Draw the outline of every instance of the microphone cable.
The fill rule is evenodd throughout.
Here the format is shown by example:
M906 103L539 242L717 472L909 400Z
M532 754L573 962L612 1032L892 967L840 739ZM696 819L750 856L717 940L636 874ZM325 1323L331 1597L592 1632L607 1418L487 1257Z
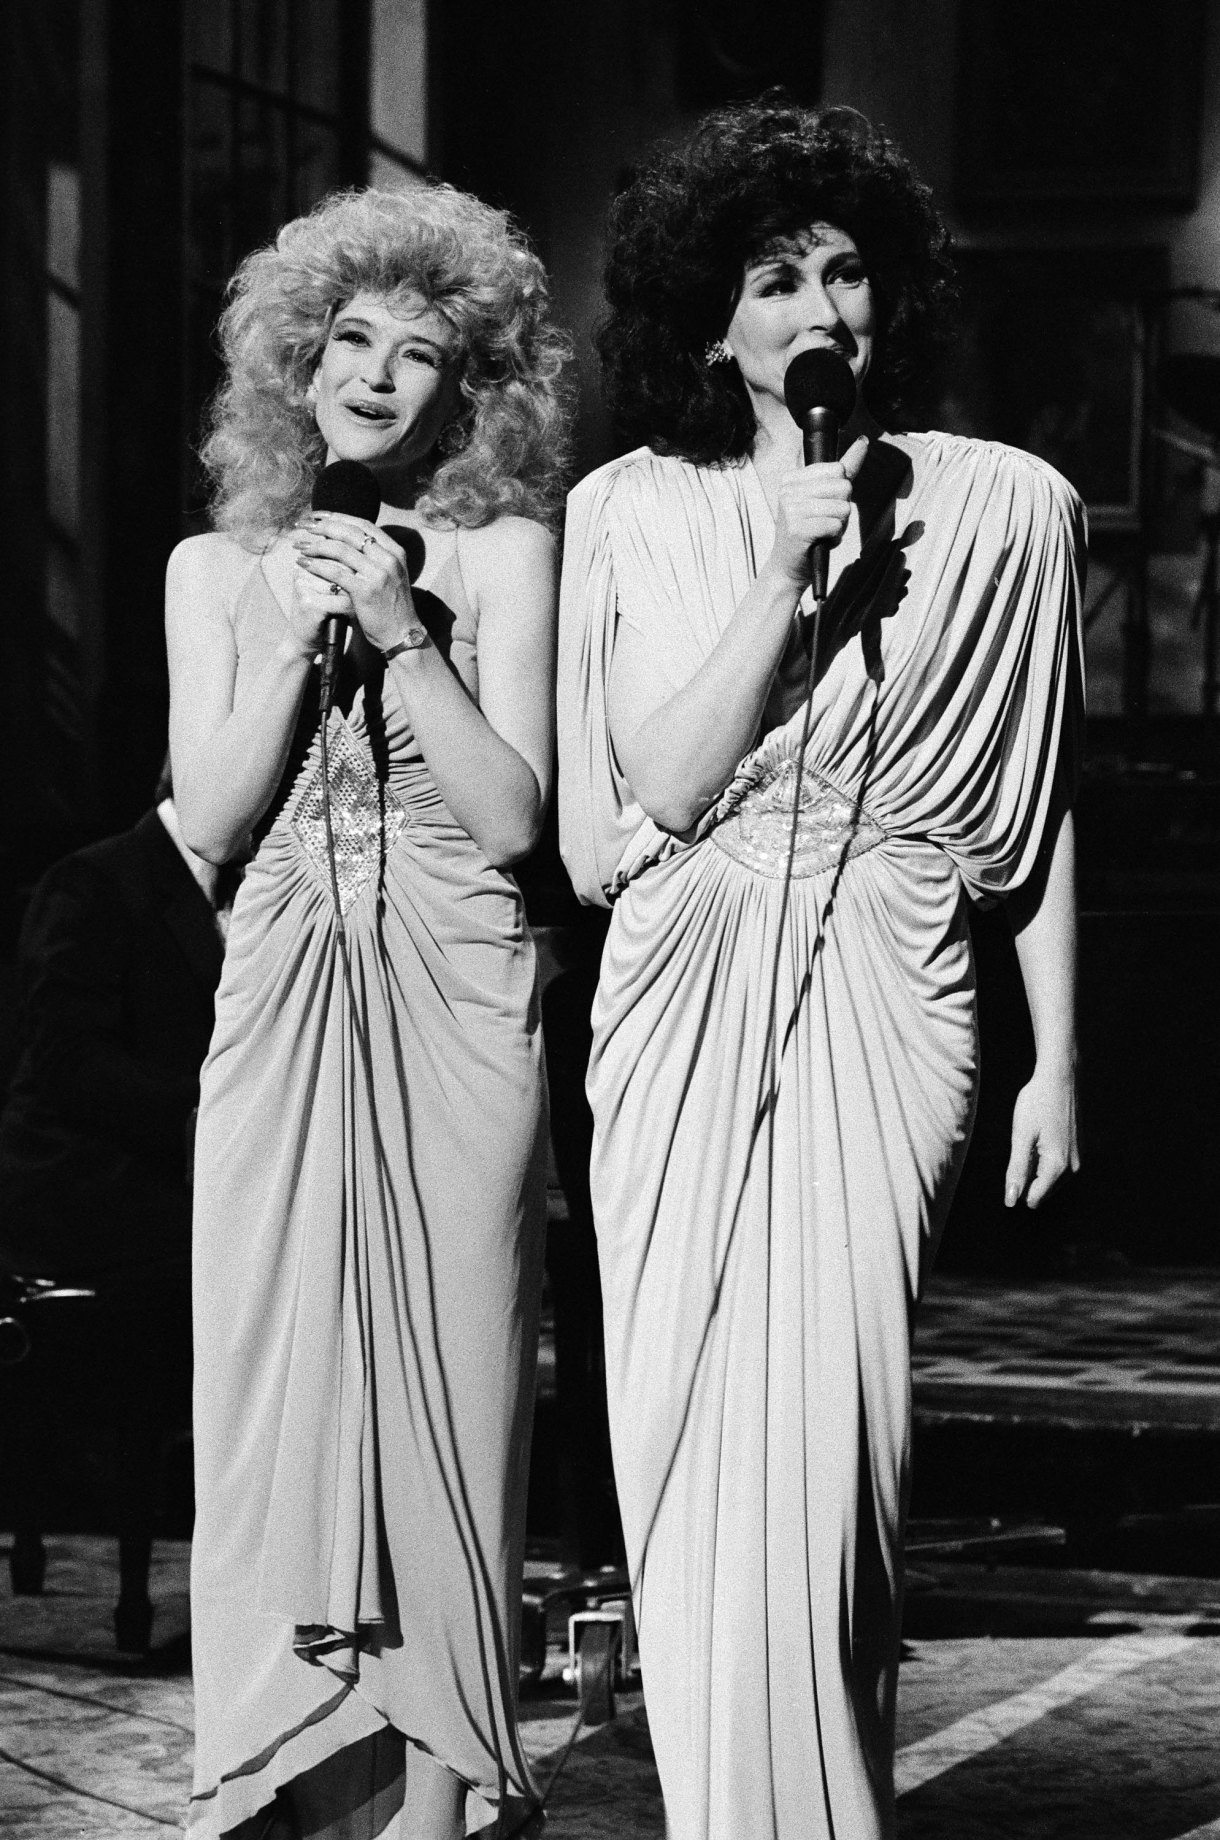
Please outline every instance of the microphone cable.
M778 1106L779 1070L782 1054L777 1058L779 977L802 806L804 764L811 732L813 698L816 687L823 609L827 598L826 555L823 549L812 569L813 602L801 732L796 754L791 817L774 949L772 957L766 1031L754 1110L756 1119L764 1101L767 1109L768 1285L770 1265L770 1220L773 1203L775 1114ZM785 393L791 413L800 424L807 409L800 396L811 389L814 402L829 404L837 421L845 420L855 402L855 382L844 359L820 350L803 354L790 367L785 379ZM542 1813L578 1739L585 1720L583 1703L576 1713L543 1792L537 1812ZM511 1835L524 1834L533 1815L510 1830ZM744 1181L733 1223L744 1196ZM636 1579L628 1584L634 1599ZM612 1656L605 1665L613 1668Z
M804 715L796 758L791 820L782 889L768 1004L768 1030L764 1061L769 1054L772 1083L769 1136L772 1149L774 1112L778 1096L778 1070L775 1060L777 1025L778 983L785 923L789 906L803 788L803 769L811 729L812 703L815 689L821 625L825 597L818 595L814 601L809 657L804 695ZM767 1075L764 1067L760 1088Z
M319 732L322 787L322 807L328 872L336 927L349 998L354 1002L354 992L347 946L346 931L337 874L337 864L334 840L330 782L330 768L328 736L330 709L324 705L321 711ZM359 1024L353 1009L353 1019L359 1033Z
M328 874L335 926L350 1019L366 1081L368 1114L374 1155L388 1225L398 1212L393 1200L394 1178L376 1110L375 1078L371 1045L360 1016L338 880L331 797L329 733L331 711L324 686L320 695L319 747L322 782L322 809ZM492 1603L490 1585L477 1543L472 1545L461 1510L466 1495L459 1462L457 1478L452 1477L440 1455L444 1444L435 1410L425 1391L422 1398L423 1419L431 1435L438 1469L457 1540L468 1570L472 1601L490 1616ZM584 1708L582 1704L565 1750L544 1792L507 1835L525 1834L530 1822L540 1813L583 1723ZM497 1764L501 1780L501 1801L507 1799L507 1784L513 1780L503 1754L498 1753ZM517 1757L508 1759L516 1768L529 1763L522 1746ZM479 1585L487 1596L481 1605Z
M814 598L809 655L804 692L804 712L795 764L792 809L767 1007L767 1028L759 1086L759 1104L766 1098L768 1117L767 1179L768 1215L772 1206L775 1114L778 1103L779 1061L777 1057L778 1019L778 985L802 804L804 762L810 736L824 596ZM330 783L329 727L331 710L322 692L319 735L322 784L322 808L328 873L338 943L353 1028L364 1065L375 1146L383 1177L389 1177L386 1155L376 1118L371 1049L359 1016L338 879ZM571 1756L586 1720L584 1703L579 1704L537 1803L528 1808L508 1831L508 1836L525 1835L531 1824L544 1816L550 1797ZM606 1666L614 1668L613 1656L608 1656Z
M376 1116L371 1048L363 1029L357 1003L338 878L332 809L329 740L329 726L333 706L334 680L328 681L324 666L319 697L319 732L322 809L327 867L336 933L353 1029L357 1039L368 1085L368 1102L377 1154L384 1173L388 1174L380 1130Z
M767 1179L769 1216L772 1199L775 1113L778 1101L778 1065L775 1052L778 1032L778 982L802 804L804 762L812 727L812 702L815 689L824 599L820 594L814 600L811 622L810 651L804 690L804 713L796 756L792 809L767 1008L767 1027L755 1114L766 1096L768 1115ZM536 1807L508 1830L507 1840L526 1835L532 1822L543 1816L553 1791L572 1754L586 1720L583 1702L576 1710ZM605 1665L613 1670L614 1661L610 1654ZM768 1075L771 1089L767 1096Z
M321 799L327 872L344 988L359 1063L364 1072L373 1161L386 1231L392 1236L400 1231L395 1177L376 1110L376 1084L372 1047L358 998L339 884L331 785L330 722L343 651L339 617L328 619L319 692L319 762L322 782ZM426 1328L418 1333L422 1417L430 1438L438 1476L465 1565L476 1624L499 1625L491 1582L473 1527L473 1515L462 1470L460 1447L446 1395L437 1403L430 1398L423 1374L423 1346L428 1340ZM380 489L372 472L360 462L339 460L323 468L315 481L311 502L315 511L343 512L376 524L381 506ZM521 1746L502 1748L497 1738L496 1759L501 1801L507 1799L508 1785L523 1771L528 1778L531 1768ZM417 1328L410 1298L404 1295L405 1325L411 1341L417 1341ZM498 1722L489 1703L489 1724L498 1731ZM439 1343L431 1351L442 1372ZM506 1632L502 1632L505 1656L509 1651ZM355 1637L359 1648L359 1630L345 1633Z
M787 366L784 378L784 399L790 413L802 430L805 465L835 456L840 434L857 405L857 382L846 359L839 351L818 347L798 353ZM770 1071L771 1085L768 1107L768 1216L770 1211L774 1142L774 1117L777 1106L779 1064L776 1059L778 983L784 931L789 905L803 789L803 769L810 732L823 610L828 595L829 545L819 540L811 550L812 621L803 724L797 753L790 829L774 955L768 1009L768 1037L760 1083L760 1098Z

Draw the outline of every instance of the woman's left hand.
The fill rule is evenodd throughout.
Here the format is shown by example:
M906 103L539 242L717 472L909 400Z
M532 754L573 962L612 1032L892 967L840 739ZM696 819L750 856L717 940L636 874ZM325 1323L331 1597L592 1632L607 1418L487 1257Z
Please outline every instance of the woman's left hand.
M1036 1208L1068 1170L1077 1171L1080 1165L1077 1136L1075 1077L1072 1069L1052 1070L1036 1066L1032 1077L1019 1093L1014 1112L1010 1158L1005 1180L1005 1206L1013 1207L1023 1197L1030 1208Z
M386 650L422 628L412 598L406 557L402 548L377 525L344 513L317 512L309 514L291 538L301 568L342 591L334 597L336 613L353 613L365 637L377 650Z

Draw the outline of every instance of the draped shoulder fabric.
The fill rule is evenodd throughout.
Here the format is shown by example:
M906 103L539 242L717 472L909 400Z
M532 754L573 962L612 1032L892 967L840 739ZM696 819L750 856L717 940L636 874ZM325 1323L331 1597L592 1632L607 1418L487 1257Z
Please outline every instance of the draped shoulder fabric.
M611 1423L653 1736L674 1840L893 1836L892 1753L910 1420L908 1347L913 1313L969 1139L977 1073L973 972L963 897L996 898L1024 881L1073 781L1083 703L1079 622L1084 517L1071 488L1043 462L1000 446L938 434L886 437L874 459L886 489L833 553L787 920L777 940L803 704L800 693L770 710L764 733L691 838L666 837L635 804L615 758L605 708L617 622L633 627L666 691L680 688L716 644L773 542L771 517L752 465L703 469L641 450L590 477L572 494L561 606L561 848L580 895L614 905L595 1011L589 1091L596 1121L592 1179L604 1295ZM779 947L773 1027L770 977Z
M468 1784L468 1826L483 1826L506 1801L535 1797L516 1727L517 1641L545 1206L545 1095L534 956L516 883L491 865L448 811L414 740L390 675L372 672L329 726L333 829L351 980L339 949L324 840L315 679L286 773L234 909L211 1049L203 1074L195 1169L196 1498L191 1594L198 1740L190 1833L213 1840L268 1805L279 1785L392 1727ZM233 610L240 703L283 634L283 616L260 567L253 568ZM430 594L454 664L474 694L474 613L450 567Z

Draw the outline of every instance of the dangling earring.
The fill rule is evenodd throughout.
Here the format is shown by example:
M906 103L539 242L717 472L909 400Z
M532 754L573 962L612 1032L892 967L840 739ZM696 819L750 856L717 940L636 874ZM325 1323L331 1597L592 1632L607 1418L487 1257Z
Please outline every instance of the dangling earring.
M717 365L734 361L734 355L723 338L719 338L706 345L704 356L704 364L710 368Z
M468 442L472 434L474 417L472 413L465 413L449 422L438 437L437 450L445 459L453 458Z

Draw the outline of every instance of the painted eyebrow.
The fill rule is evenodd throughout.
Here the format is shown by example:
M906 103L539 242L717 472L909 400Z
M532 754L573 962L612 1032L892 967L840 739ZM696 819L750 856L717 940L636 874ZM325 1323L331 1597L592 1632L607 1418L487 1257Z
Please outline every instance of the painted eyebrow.
M335 331L341 327L352 326L371 332L376 329L371 321L361 315L344 313L336 317L332 327ZM427 345L442 355L448 355L449 347L421 332L407 332L403 339Z
M748 266L746 272L749 278L757 280L772 274L795 271L798 265L794 255L780 254L762 258Z
M814 249L826 251L829 261L848 259L864 261L857 248L820 242L804 248L781 249L759 257L748 266L751 273L771 268L796 266Z

